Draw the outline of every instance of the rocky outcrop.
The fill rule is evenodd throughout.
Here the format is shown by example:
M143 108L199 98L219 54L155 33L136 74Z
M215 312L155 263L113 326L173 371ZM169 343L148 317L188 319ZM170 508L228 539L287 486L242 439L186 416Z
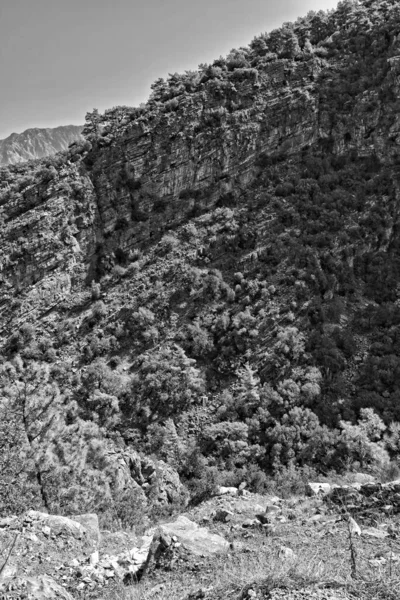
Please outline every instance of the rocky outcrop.
M135 544L114 554L105 551L103 546L95 551L88 541L88 534L93 539L101 534L94 526L97 519L97 515L83 515L71 518L30 511L23 516L0 520L0 542L19 536L19 551L13 553L14 546L9 543L11 561L0 575L0 593L10 590L32 590L32 596L37 599L59 597L69 600L68 590L86 591L105 586L113 581L119 580L125 583L136 583L151 566L155 566L159 560L182 551L194 556L208 557L217 553L227 552L230 545L222 536L212 533L182 515L171 523L165 523L146 531L144 535L135 537ZM39 570L38 566L45 560L52 575L38 576L26 570L21 559L21 549L24 556L29 555L31 563L36 563L30 570ZM86 523L86 529L81 524L75 518Z
M0 141L0 165L15 164L30 160L46 157L67 149L69 145L77 140L81 137L82 126L68 125L54 128L36 128L28 129L21 134L14 133Z
M10 530L16 532L21 532L28 529L34 532L41 532L46 536L59 537L57 536L72 538L86 542L90 540L98 544L100 540L100 533L97 515L92 514L69 517L44 513L35 510L31 510L21 517L7 517L0 520L0 530L5 531Z
M370 514L376 511L383 512L387 514L396 514L400 513L400 479L392 482L382 484L377 482L362 484L357 484L342 486L334 486L331 492L326 496L331 502L347 511L357 513L361 513L366 517Z
M163 106L150 101L146 112L133 122L120 126L106 147L96 144L88 159L94 162L91 171L98 198L99 209L104 235L114 233L118 222L124 222L124 229L116 234L120 246L127 247L156 238L168 227L173 227L194 212L203 212L230 195L234 197L254 178L257 156L266 151L270 154L283 147L290 152L299 151L303 146L311 144L318 138L318 103L315 76L321 69L321 61L317 59L302 64L284 60L268 65L255 79L252 73L239 80L232 75L226 82L211 79L200 85L193 93L180 95L176 111L166 111ZM304 86L310 86L308 92L304 91Z
M145 456L141 455L132 448L123 449L110 449L105 462L107 470L112 473L113 489L117 492L121 490L132 489L143 498L143 502L165 507L169 505L186 506L188 499L188 494L186 489L180 481L178 473L169 465L163 461L154 461Z
M353 81L354 53L340 51L330 52L333 41L328 37L320 42L314 53L299 52L291 57L264 54L255 49L248 53L246 69L228 63L185 76L173 76L168 83L156 83L150 101L141 109L113 109L101 117L101 124L84 131L92 146L82 162L77 148L70 149L55 181L40 186L36 181L14 199L5 201L6 224L2 254L11 256L0 269L0 276L9 289L23 290L35 284L32 300L37 303L45 296L51 304L58 296L74 293L82 284L110 270L116 262L125 260L132 249L150 244L191 216L200 214L215 206L237 204L262 168L263 161L295 157L306 147L327 148L335 155L354 152L361 156L378 156L381 163L390 164L395 159L400 133L400 121L394 105L378 95L376 81L363 81L363 87L352 86L345 103L341 88L347 80ZM388 68L381 71L379 85L390 98L399 93L398 62L395 55L398 41L394 40L388 51ZM331 26L338 40L342 34L333 16ZM14 244L21 237L26 239L26 244Z
M91 181L76 165L68 164L58 170L41 167L32 175L28 169L23 193L19 192L20 184L13 184L14 179L11 174L9 183L5 182L6 190L2 209L2 249L0 261L0 304L4 306L4 313L5 320L11 314L18 319L19 311L12 302L14 294L27 290L27 296L21 300L21 315L25 316L34 309L37 316L50 309L70 296L76 288L81 288L88 276L88 262L96 247L96 233L95 229L97 206Z

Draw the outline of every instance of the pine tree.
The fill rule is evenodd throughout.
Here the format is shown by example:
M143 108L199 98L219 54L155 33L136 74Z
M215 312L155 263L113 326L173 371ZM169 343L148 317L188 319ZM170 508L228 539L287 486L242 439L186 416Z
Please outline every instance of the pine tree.
M0 419L3 429L0 441L1 471L9 475L8 484L17 484L21 479L21 475L29 478L29 470L33 472L44 507L49 511L50 503L46 487L46 480L52 468L49 454L51 445L59 425L62 411L62 399L58 386L52 379L48 365L35 362L24 363L18 355L12 362L5 363L0 369L0 386L1 392Z
M260 381L256 371L247 363L243 368L239 369L237 373L239 380L237 402L236 410L239 415L246 416L252 415L259 405L260 401L259 385Z

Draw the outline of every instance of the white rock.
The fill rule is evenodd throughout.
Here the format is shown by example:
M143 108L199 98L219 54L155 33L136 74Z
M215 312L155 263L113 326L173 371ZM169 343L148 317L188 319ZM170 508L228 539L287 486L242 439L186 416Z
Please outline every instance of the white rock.
M24 589L23 594L20 594L19 597L26 597L32 600L73 600L72 596L58 583L53 579L46 575L42 575L34 577L22 577L16 581L22 583ZM18 582L17 584L17 590L18 588Z
M17 573L17 568L15 565L7 564L3 569L1 574L0 575L0 584L5 581L12 578L16 577Z
M38 512L39 511L30 510L25 516L25 522L32 522L41 526L42 530L46 527L51 529L52 533L56 535L65 535L81 539L85 533L85 528L79 523L67 517Z
M95 566L98 564L99 560L99 553L97 550L90 555L90 565Z
M370 483L376 483L376 481L377 481L375 477L369 474L363 473L357 472L359 473L354 473L353 477L355 483L363 484Z
M307 495L311 496L315 496L322 495L324 496L330 493L331 489L331 485L328 483L311 483L311 482L306 485L306 491Z
M287 547L283 546L282 545L279 551L279 557L284 560L292 560L296 558L296 555L293 550Z
M128 569L129 573L133 574L137 573L140 567L141 566L135 565L129 565Z
M372 537L379 539L383 539L384 538L389 537L389 533L381 529L373 528L375 527L369 527L371 528L366 528L362 530L362 535Z
M106 569L104 572L105 577L108 578L113 578L115 575L114 571L110 569Z
M361 529L360 527L355 520L351 517L349 517L349 527L351 534L361 536Z
M234 487L226 487L222 486L218 489L217 494L218 495L220 496L225 495L230 495L237 496L238 494L238 488Z

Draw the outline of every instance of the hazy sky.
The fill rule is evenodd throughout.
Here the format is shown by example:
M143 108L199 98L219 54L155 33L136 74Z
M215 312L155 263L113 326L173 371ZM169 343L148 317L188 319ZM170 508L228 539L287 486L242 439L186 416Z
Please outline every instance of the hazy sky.
M198 64L210 62L221 55L225 55L233 48L246 45L259 33L273 29L312 10L329 9L338 6L336 0L0 0L0 139L14 132L20 132L29 127L51 127L59 125L83 123L85 113L95 107L102 111L118 104L135 105L147 99L152 81L169 73L197 68Z

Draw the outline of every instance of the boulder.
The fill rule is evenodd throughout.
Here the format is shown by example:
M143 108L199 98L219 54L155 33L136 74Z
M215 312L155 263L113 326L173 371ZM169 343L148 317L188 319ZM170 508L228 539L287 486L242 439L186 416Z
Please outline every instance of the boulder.
M160 527L161 532L168 535L172 538L176 537L185 549L196 555L208 556L217 553L227 552L229 548L229 542L219 535L211 533L205 528L201 527L184 516L179 516L175 521L163 524Z
M218 488L216 495L219 496L226 495L237 496L238 494L238 488L234 487L226 487L222 486Z
M0 519L0 529L6 529L4 528L11 529L18 529L20 524L19 520L17 516L8 516L10 517L5 517Z
M0 575L0 591L1 589L1 585L5 582L11 579L16 577L18 569L16 565L8 563L3 569Z
M282 512L282 511L281 507L277 506L274 504L267 504L265 511L265 512L270 514L271 515L277 514Z
M361 485L360 492L361 490L362 495L366 496L370 496L378 494L382 491L382 484L378 483L366 483Z
M113 473L113 486L115 490L125 490L130 489L141 498L142 503L157 504L164 507L175 503L185 507L190 497L185 487L181 482L178 473L174 468L163 461L153 461L148 457L140 455L132 448L119 448L111 447L107 455L107 466L109 471Z
M186 506L189 499L189 495L187 490L180 480L178 473L174 468L163 461L159 460L156 464L155 482L158 490L157 499L158 503L162 505L178 504L181 506Z
M392 481L385 485L393 492L396 493L400 493L400 479L398 480Z
M67 517L38 512L39 511L30 510L25 516L25 521L32 523L36 527L40 528L43 532L44 528L49 528L51 533L55 535L64 535L73 537L77 539L82 539L86 532L86 531L82 524Z
M362 529L362 535L372 537L379 539L383 539L389 537L389 533L388 532L383 530L384 529L373 528L375 527L371 527L367 528Z
M330 493L331 489L331 485L328 483L313 483L309 482L306 487L306 491L307 495L312 496L320 496L318 495L324 496Z
M233 515L234 516L232 512L226 509L220 508L215 513L213 519L215 521L223 522L227 522L232 519Z
M263 524L269 524L271 521L271 517L267 514L269 513L262 513L260 514L256 514L256 518Z
M28 598L31 600L73 600L73 597L60 585L50 577L46 575L40 575L42 576L30 577L19 577L11 580L5 584L0 584L1 597L7 598L8 597L12 598L13 597ZM8 595L7 592L12 589L12 594Z
M91 541L94 547L98 547L101 541L101 534L100 532L98 518L96 514L83 514L81 515L75 515L71 516L72 520L82 525L86 532L87 539Z
M358 472L354 474L353 479L354 483L362 484L369 483L375 483L377 479L373 476L369 474Z
M346 502L344 503L352 502L358 504L362 497L360 493L361 485L359 484L355 484L352 486L339 486L333 487L328 497L334 502L339 503Z
M257 518L253 519L249 518L242 522L242 527L247 529L252 528L259 528L261 523L261 521Z

